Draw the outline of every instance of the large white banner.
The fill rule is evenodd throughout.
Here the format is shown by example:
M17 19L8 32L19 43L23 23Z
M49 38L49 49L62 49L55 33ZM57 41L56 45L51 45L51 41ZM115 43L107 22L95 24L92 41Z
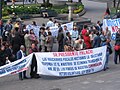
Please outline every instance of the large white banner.
M58 30L59 30L58 26L53 26L55 27L50 27L50 30L52 34L52 36L57 37L58 35ZM69 29L70 34L72 32L73 28L73 26L74 22L70 22L70 23L63 24L61 25L62 29L66 24L68 31Z
M85 50L72 52L58 52L42 53L35 53L36 58L37 60L38 70L38 74L53 76L58 76L62 77L71 76L82 75L96 72L102 70L104 67L106 59L106 46L105 46L97 48Z
M0 77L5 76L11 74L16 74L23 71L28 70L29 65L30 66L32 59L33 54L32 54L28 55L28 56L18 60L9 64L7 64L3 66L0 67Z
M36 37L37 35L38 39L39 37L40 26L37 26L29 24L29 25L26 26L26 30L30 31L32 28Z
M114 40L115 40L116 35L116 31L117 33L119 26L120 28L120 18L116 18L118 19L104 19L103 22L103 29L104 31L107 26L108 28L111 32L111 39Z

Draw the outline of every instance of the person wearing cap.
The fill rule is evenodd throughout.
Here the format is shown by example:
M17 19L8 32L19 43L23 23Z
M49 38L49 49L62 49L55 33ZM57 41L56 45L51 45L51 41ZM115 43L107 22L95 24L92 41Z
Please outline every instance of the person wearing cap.
M74 26L72 32L72 36L71 36L74 41L79 37L79 35L78 30L76 26Z

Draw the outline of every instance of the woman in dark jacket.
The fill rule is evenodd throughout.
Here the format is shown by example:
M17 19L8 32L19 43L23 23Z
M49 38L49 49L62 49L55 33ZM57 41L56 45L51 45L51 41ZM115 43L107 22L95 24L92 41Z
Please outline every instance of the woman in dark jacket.
M0 66L2 66L6 64L6 58L8 57L5 50L5 46L1 46L0 51Z

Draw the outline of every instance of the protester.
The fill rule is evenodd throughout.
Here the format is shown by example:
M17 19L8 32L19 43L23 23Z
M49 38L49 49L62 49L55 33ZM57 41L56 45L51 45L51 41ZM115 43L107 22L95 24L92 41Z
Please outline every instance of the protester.
M58 31L57 42L58 40L58 52L62 52L64 50L63 46L64 47L63 43L64 37L63 28L61 26Z
M25 52L25 48L22 44L20 47L20 49L17 53L17 59L20 59L25 57L26 56ZM19 74L19 78L20 80L27 79L29 78L26 76L26 71L21 72Z
M87 47L86 46L83 39L81 39L77 38L79 39L75 40L74 46L74 50L78 51L83 50Z
M79 36L78 30L76 26L74 26L72 31L72 35L71 36L74 41L75 41Z
M65 51L64 49L65 52L67 50L65 48L68 47L70 47L67 49L71 48L69 49L73 48L73 46L74 44L69 31L68 33L67 31L66 36L64 39L64 47Z
M37 73L37 63L35 55L33 55L31 66L31 69L30 74L31 78L40 78L40 77ZM38 48L35 43L32 43L31 48L29 50L29 54L36 52L38 52Z
M4 28L5 31L11 32L11 31L13 28L12 22L9 20L8 21Z
M102 25L100 21L97 21L96 29L97 29L100 33L102 28L101 27Z
M87 32L88 32L87 28L89 27L86 25L85 24L81 32L82 37L84 40L84 35L85 37Z
M29 31L25 31L24 39L25 41L26 53L28 56L28 52L31 45L30 36L30 35Z
M53 21L51 17L47 23L46 27L51 27L55 26L54 22Z
M2 66L6 64L6 60L8 57L8 56L5 50L5 46L1 46L0 51L0 66Z
M106 27L105 32L106 39L107 38L111 40L111 33L109 29L108 31L108 27Z
M89 31L90 34L89 34L91 42L92 48L93 46L93 41L96 36L96 35L93 30Z
M47 52L52 52L52 50L54 39L51 32L48 32L48 36L46 38L46 42Z
M33 29L31 29L30 32L29 38L31 45L33 43L38 44L38 42L37 38L34 33Z
M104 68L104 72L106 69L109 69L108 65L109 59L109 55L110 57L111 51L112 49L110 48L112 48L110 42L110 40L109 39L105 39L101 44L101 46L105 46L106 45L107 46L106 55L106 60Z
M120 62L120 28L116 34L115 44L114 49L115 49L114 58L114 63L117 64L118 64L118 61L117 60L119 55L119 64Z
M63 28L64 36L65 37L66 37L66 33L69 32L69 31L66 25L65 24Z
M8 57L8 58L9 61L7 62L11 61L9 62L14 62L15 60L15 55L13 53L12 45L8 43L7 42L6 47L5 51L6 49L6 53Z
M100 47L101 41L100 35L99 32L96 32L96 35L93 41L93 48L95 48Z
M16 32L14 37L12 37L11 44L12 44L13 54L16 55L16 54L20 49L21 43L21 39L18 33L17 34Z
M92 47L92 46L89 34L87 31L85 35L83 33L84 37L83 35L84 38L83 39L86 46L86 49L91 49Z

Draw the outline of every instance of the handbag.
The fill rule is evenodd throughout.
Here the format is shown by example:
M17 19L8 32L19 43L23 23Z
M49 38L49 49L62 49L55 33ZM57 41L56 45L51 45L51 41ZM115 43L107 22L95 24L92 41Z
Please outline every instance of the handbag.
M115 45L114 48L116 51L120 50L120 45Z

